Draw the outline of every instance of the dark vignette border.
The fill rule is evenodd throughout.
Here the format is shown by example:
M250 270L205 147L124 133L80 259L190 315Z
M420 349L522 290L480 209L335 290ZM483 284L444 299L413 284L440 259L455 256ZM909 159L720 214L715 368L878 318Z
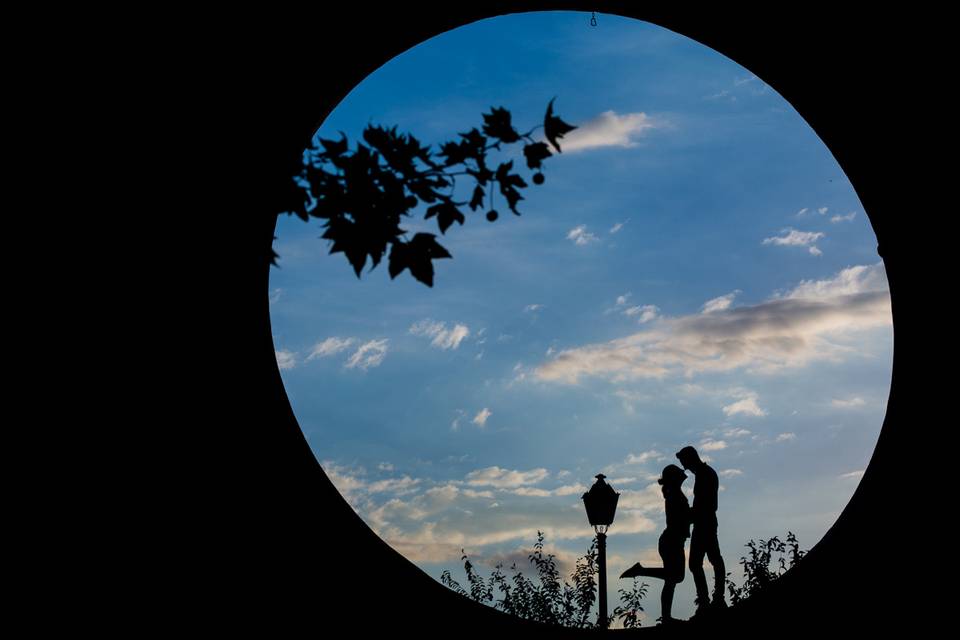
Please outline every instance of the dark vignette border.
M209 159L217 209L230 213L207 281L215 301L203 324L224 353L209 377L202 409L185 416L180 428L196 472L178 490L167 550L182 583L172 594L171 611L198 613L207 625L275 633L385 633L409 630L429 636L498 633L559 637L586 633L545 628L521 622L453 594L386 545L353 512L326 477L302 435L285 394L274 356L268 304L269 251L276 213L290 195L289 177L297 171L300 153L317 127L348 91L382 63L431 36L475 20L518 11L560 9L616 13L658 24L707 45L752 71L785 97L821 137L853 184L878 237L893 300L895 345L891 392L883 428L868 470L842 516L799 567L760 597L715 622L716 633L749 637L818 632L829 622L833 633L906 630L928 616L925 589L912 590L930 568L914 567L940 540L913 523L936 521L902 473L930 460L930 446L918 433L931 422L925 388L925 317L927 268L920 258L920 230L908 224L917 203L914 141L895 130L905 108L889 98L890 75L913 72L904 43L890 34L911 27L909 15L846 14L825 9L674 8L666 3L610 2L464 2L453 5L393 6L357 1L283 13L240 8L191 24L195 107L205 120L207 137L197 141L196 154ZM909 576L889 572L893 562L911 568ZM701 633L695 626L685 626L670 635ZM229 172L214 166L229 160Z

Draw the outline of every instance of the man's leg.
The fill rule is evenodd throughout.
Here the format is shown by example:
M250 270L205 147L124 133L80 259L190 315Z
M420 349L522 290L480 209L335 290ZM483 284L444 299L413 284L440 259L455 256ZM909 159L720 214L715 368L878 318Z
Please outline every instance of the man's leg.
M695 583L697 595L697 601L698 607L706 607L709 603L708 590L703 566L703 562L706 550L696 527L695 525L691 537L689 557L689 567Z
M719 602L724 600L725 588L725 565L720 552L718 538L715 529L709 539L705 541L706 554L713 568L715 581L715 587L713 597L715 604L719 604Z

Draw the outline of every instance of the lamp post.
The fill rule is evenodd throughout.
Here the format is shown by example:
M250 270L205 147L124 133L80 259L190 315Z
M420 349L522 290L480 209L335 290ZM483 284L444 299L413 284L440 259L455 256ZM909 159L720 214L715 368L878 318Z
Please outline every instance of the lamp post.
M598 474L596 483L582 496L590 525L594 527L598 539L599 596L598 626L603 629L608 627L607 610L606 549L606 533L613 522L619 495L610 485L605 482L604 474Z

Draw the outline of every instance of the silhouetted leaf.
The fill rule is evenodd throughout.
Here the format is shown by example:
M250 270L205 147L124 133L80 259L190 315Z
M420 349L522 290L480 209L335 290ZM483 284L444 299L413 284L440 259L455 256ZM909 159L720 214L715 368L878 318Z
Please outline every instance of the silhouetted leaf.
M464 143L458 143L450 141L441 145L441 151L437 154L446 158L445 165L447 166L464 163L470 154L471 147Z
M546 143L538 142L539 143L528 144L524 146L524 153L528 168L533 169L539 169L542 165L542 161L552 155Z
M479 185L477 185L474 190L472 198L469 204L471 210L475 211L479 207L483 205L483 201L485 196L485 192L483 188Z
M513 143L520 139L519 133L512 127L511 119L511 115L509 111L502 107L500 108L492 108L491 114L483 114L484 123L483 128L483 132L490 137L496 138L505 143Z
M478 129L474 128L467 133L459 133L460 137L463 138L462 146L468 151L468 157L476 157L483 154L487 143L486 137L482 135Z
M455 221L462 225L465 221L465 217L451 201L447 200L428 209L424 219L428 219L436 215L441 232L444 233Z
M558 117L553 115L553 105L555 98L550 100L544 121L544 129L545 135L553 147L559 152L561 151L558 140L571 131L577 128L563 121Z
M523 198L516 189L517 187L522 188L528 187L525 182L518 174L510 174L509 172L513 165L512 161L500 164L497 170L495 178L499 184L501 193L507 200L509 207L514 214L520 215L516 208L516 204Z

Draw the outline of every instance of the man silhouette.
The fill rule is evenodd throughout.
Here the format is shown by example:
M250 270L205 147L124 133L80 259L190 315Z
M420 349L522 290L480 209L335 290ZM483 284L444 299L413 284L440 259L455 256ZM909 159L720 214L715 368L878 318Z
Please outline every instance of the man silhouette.
M701 460L696 450L691 446L687 446L677 452L676 456L684 468L695 475L694 496L692 511L692 521L693 525L689 553L689 567L696 586L697 596L697 615L706 611L711 602L708 596L708 590L703 565L704 555L708 558L714 570L715 585L712 604L714 608L723 608L727 606L724 598L725 580L725 566L720 552L717 534L718 523L716 513L718 502L719 479L715 470Z

